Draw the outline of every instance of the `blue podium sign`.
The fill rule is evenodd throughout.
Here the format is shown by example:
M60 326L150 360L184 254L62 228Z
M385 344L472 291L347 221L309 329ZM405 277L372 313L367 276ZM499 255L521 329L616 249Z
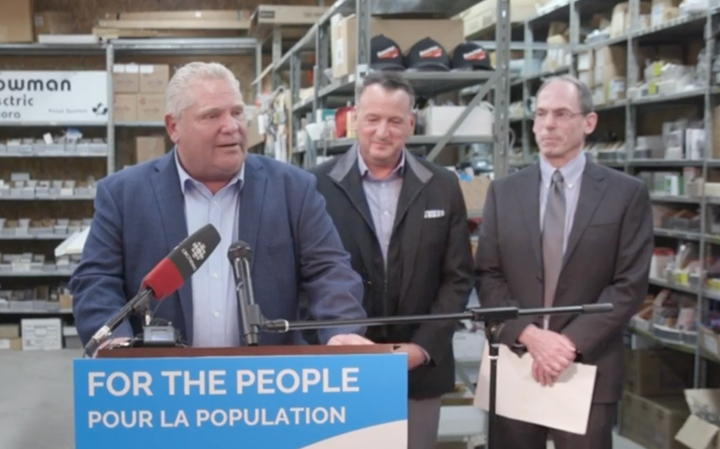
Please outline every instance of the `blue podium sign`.
M362 448L405 449L407 441L407 357L403 354L355 354L349 355L247 356L224 357L76 359L74 363L75 437L77 449L127 449L133 447L188 449L206 448L221 449L299 449Z

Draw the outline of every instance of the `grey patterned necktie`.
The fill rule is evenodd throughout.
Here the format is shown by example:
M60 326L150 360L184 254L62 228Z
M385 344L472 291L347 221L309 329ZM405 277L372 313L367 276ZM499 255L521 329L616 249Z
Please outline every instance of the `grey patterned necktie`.
M553 303L563 258L563 248L566 208L563 187L563 177L558 169L553 174L550 188L548 194L543 220L542 245L543 253L544 307L551 307Z

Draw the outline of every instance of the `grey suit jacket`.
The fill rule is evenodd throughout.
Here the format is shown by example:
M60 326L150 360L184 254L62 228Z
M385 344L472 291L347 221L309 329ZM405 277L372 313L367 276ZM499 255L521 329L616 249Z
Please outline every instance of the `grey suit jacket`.
M584 170L578 205L568 243L553 306L564 306L597 303L612 303L615 309L609 313L586 315L555 315L550 318L550 329L565 334L577 347L583 363L593 364L598 367L594 401L602 403L615 402L620 399L624 374L622 332L629 320L638 310L647 292L649 271L654 241L651 204L647 189L641 180L588 161ZM476 281L482 307L543 307L543 272L539 213L540 168L536 164L519 172L492 182L488 191L476 257ZM509 346L516 344L519 335L526 326L533 324L541 325L541 317L523 317L505 323L500 334L501 342Z

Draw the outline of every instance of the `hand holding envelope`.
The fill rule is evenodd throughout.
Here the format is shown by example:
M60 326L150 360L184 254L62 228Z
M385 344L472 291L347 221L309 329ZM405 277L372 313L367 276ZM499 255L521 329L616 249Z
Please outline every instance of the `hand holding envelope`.
M559 375L552 386L543 386L533 378L533 357L527 352L521 358L504 345L500 345L497 363L497 376L496 409L497 415L577 434L586 434L597 371L595 366L573 363ZM474 405L484 410L489 410L489 394L490 374L489 345L485 343L479 374Z

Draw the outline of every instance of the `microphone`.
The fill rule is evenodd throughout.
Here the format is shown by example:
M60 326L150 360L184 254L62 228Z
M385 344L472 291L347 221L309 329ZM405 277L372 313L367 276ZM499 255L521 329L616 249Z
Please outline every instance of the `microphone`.
M236 285L236 298L240 313L243 331L242 337L246 346L257 346L259 343L259 331L260 327L264 321L259 306L255 304L250 267L250 263L252 256L252 250L247 242L239 241L234 243L229 247L227 255L232 267Z
M199 268L216 248L221 240L219 233L213 225L209 224L204 226L180 243L146 275L141 284L140 292L127 303L103 326L92 337L85 347L85 351L88 356L92 356L98 347L110 337L115 329L130 315L147 310L150 297L160 300L172 294L182 286Z

